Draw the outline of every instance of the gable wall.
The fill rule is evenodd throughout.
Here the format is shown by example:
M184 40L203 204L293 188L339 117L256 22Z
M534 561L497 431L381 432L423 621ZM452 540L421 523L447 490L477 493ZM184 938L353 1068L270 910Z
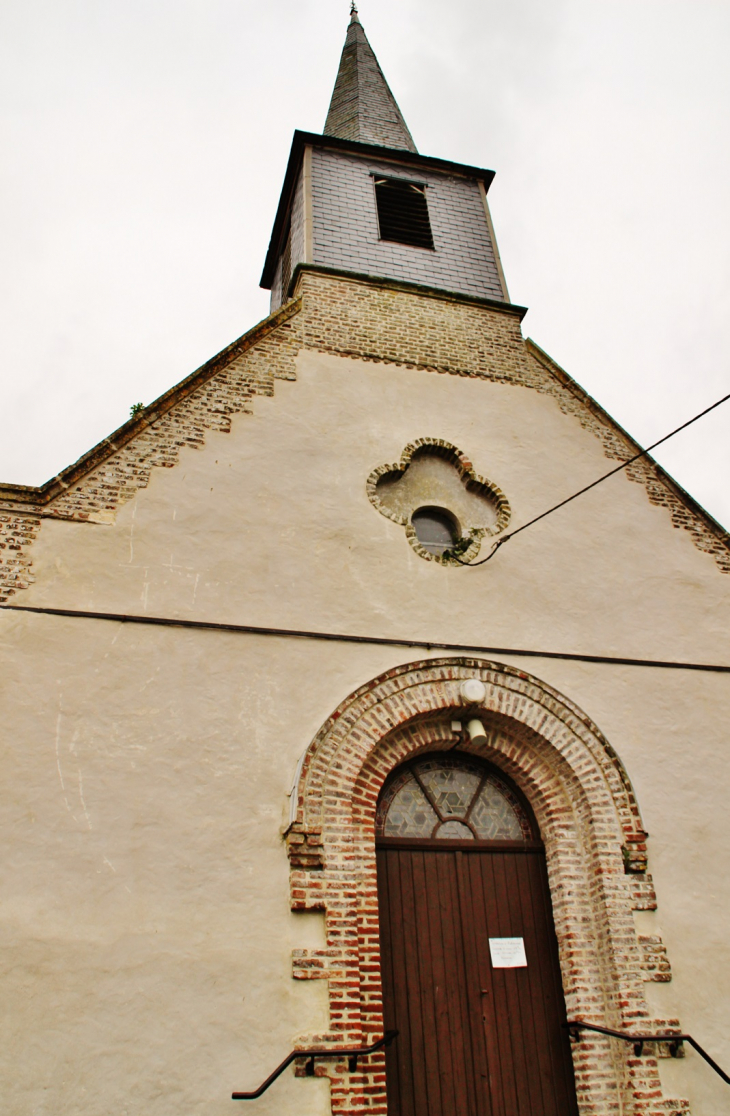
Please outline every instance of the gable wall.
M621 475L506 545L487 566L472 570L445 568L417 557L399 526L378 513L366 496L366 479L378 464L397 462L405 444L425 435L451 441L508 496L516 525L604 471L626 443L523 343L514 314L303 272L301 309L268 336L235 356L206 383L48 507L31 550L33 583L14 603L510 647L730 663L727 578L720 541L696 516L681 530L686 507L649 465L633 478ZM257 1085L300 1036L327 1032L324 982L293 983L290 951L323 946L321 915L290 915L283 828L297 760L328 716L353 691L398 664L444 652L342 644L2 612L3 778L0 834L5 844L4 980L13 1014L13 1040L3 1051L13 1113L56 1111L72 1102L83 1116L111 1111L120 1095L153 1116L181 1107L192 1114L229 1111L229 1090ZM645 888L635 916L638 933L672 962L673 982L646 981L647 1011L652 1020L678 1019L724 1064L730 1063L724 1015L730 959L724 929L730 910L725 727L730 719L727 676L502 655L501 660L544 679L582 708L600 727L629 770L646 827L659 909ZM694 1116L716 1116L726 1088L690 1056L682 1061L659 1060L665 1098L690 1096ZM262 1112L328 1112L325 1083L284 1078L257 1105ZM48 1085L48 1050L58 1071Z
M710 557L697 551L687 533L673 528L667 510L651 505L643 488L623 475L506 545L489 566L473 570L445 568L417 556L407 542L404 528L378 513L367 497L366 482L375 467L397 463L406 445L420 437L437 437L462 449L478 474L506 493L515 527L599 474L606 464L601 443L546 395L523 386L403 369L308 351L296 358L296 380L278 382L274 396L251 396L249 413L232 420L230 433L207 431L205 444L188 443L172 471L152 470L145 493L121 506L112 527L45 521L33 551L34 585L23 595L26 603L135 612L141 605L153 615L176 615L287 627L320 628L456 642L484 642L485 621L491 642L602 653L665 659L666 640L673 640L672 658L701 659L730 651L730 638L723 638L717 612L729 601L730 585ZM607 592L623 604L620 611L603 608ZM80 499L70 493L62 499L68 508ZM71 574L58 574L58 562Z

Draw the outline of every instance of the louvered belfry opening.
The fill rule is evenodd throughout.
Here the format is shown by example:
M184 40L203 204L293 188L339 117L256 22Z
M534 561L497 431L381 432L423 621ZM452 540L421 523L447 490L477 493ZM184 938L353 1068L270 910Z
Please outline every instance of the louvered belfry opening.
M429 217L425 186L403 180L377 177L375 181L375 188L380 236L381 240L392 241L426 249L433 249L434 245Z

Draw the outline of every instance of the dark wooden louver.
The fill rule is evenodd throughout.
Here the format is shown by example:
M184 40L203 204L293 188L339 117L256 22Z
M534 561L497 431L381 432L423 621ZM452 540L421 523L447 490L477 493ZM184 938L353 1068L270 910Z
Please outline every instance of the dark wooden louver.
M380 235L381 239L432 250L434 246L430 224L425 190L425 186L401 180L376 178L375 185Z

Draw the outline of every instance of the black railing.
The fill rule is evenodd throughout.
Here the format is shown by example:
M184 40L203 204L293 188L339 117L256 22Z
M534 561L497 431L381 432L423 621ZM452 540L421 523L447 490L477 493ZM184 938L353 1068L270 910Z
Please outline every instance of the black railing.
M669 1046L669 1052L672 1057L677 1057L684 1041L692 1046L697 1052L715 1071L725 1083L730 1084L730 1076L724 1072L708 1053L703 1049L691 1035L682 1033L629 1034L578 1020L574 1020L562 1025L567 1028L573 1041L580 1041L580 1030L586 1030L616 1038L634 1044L634 1052L637 1057L642 1057L644 1044L648 1043L667 1042Z
M388 1045L396 1038L399 1032L395 1030L384 1033L384 1037L367 1047L361 1047L301 1049L296 1049L292 1051L257 1089L251 1092L232 1092L232 1100L250 1100L255 1099L262 1095L293 1061L297 1059L307 1059L304 1072L309 1076L314 1076L315 1058L327 1058L347 1056L349 1073L356 1072L358 1059L371 1054Z

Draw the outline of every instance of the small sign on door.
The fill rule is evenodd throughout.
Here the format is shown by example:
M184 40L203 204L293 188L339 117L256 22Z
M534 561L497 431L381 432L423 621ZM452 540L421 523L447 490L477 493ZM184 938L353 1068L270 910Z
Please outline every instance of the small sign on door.
M512 937L510 938L489 938L489 944L492 964L492 968L508 968L527 967L527 963L524 945L524 939L520 937Z

